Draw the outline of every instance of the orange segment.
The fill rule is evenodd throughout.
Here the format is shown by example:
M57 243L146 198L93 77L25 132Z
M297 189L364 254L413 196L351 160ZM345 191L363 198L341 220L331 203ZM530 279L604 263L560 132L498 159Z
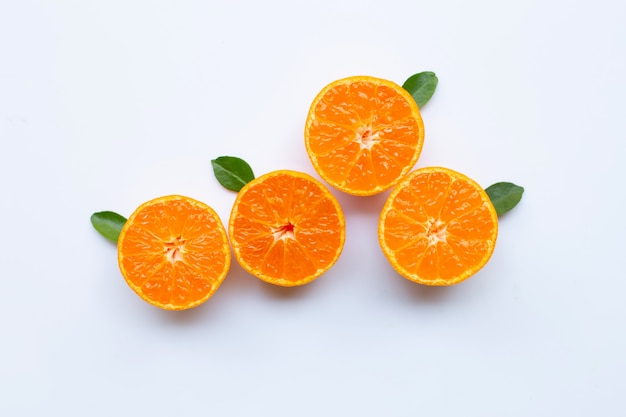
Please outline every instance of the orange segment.
M340 255L345 239L345 223L343 214L336 199L323 184L306 174L292 171L280 170L259 177L249 183L240 190L234 204L229 222L229 232L234 254L237 260L246 271L267 282L282 286L291 286L302 285L312 281L332 267Z
M379 219L379 242L384 254L397 272L409 280L428 285L453 285L466 279L482 268L492 255L497 237L498 225L497 214L487 194L476 182L464 175L446 168L431 167L416 170L405 177L392 191L384 206Z
M305 143L308 155L318 174L329 184L345 192L355 195L371 195L379 193L392 187L414 166L421 152L424 136L424 127L420 112L413 98L400 86L390 81L367 76L355 76L336 81L324 87L311 104L305 127Z
M171 310L181 310L195 307L210 298L224 279L230 267L231 255L224 226L215 211L205 204L187 197L173 195L154 199L143 204L129 217L120 234L118 241L118 261L121 272L129 286L145 301L160 308Z

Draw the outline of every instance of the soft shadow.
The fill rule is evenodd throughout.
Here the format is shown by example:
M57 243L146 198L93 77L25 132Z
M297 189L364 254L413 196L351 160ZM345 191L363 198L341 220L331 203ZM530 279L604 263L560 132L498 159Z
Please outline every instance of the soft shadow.
M228 282L222 285L228 287L224 292L229 292L234 297L244 292L261 292L275 299L292 299L305 297L307 293L311 291L310 287L316 282L301 286L289 287L282 287L268 283L260 279L246 271L234 260L227 278Z
M406 295L406 297L416 302L429 304L442 303L455 296L459 289L459 287L462 283L452 286L429 286L410 281L397 274L396 280L400 281L395 284L402 293Z
M196 307L187 310L177 311L173 311L158 309L159 313L160 319L168 323L178 325L187 325L196 323L207 318L207 312L211 307L211 300L214 298L211 298L204 303Z
M410 282L406 282L411 288L407 292L409 296L426 303L439 303L453 296L454 291L454 287L429 286Z
M288 301L301 299L306 297L315 290L316 281L304 285L292 287L284 287L275 285L261 281L261 289L269 298L279 301Z
M378 217L389 194L389 191L384 192L373 196L355 196L333 190L333 192L340 204L344 212L345 217L354 214L358 214L373 215Z
M233 256L230 269L227 276L218 291L224 293L241 293L249 290L257 285L257 279L242 268Z

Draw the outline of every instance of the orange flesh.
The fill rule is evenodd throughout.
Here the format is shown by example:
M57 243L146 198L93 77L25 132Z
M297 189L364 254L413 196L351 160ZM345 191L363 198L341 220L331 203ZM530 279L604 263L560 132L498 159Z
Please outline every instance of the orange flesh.
M231 240L236 257L244 269L267 282L285 286L302 285L315 279L333 265L341 252L345 237L345 225L342 212L336 200L321 183L305 174L288 171L277 171L258 178L250 183L240 191L232 211L229 227Z
M184 309L196 306L203 302L213 294L224 278L230 266L230 252L224 228L215 212L207 206L189 198L178 196L169 196L153 200L139 207L128 220L121 233L118 242L118 258L121 270L129 286L142 298L152 304L165 309Z
M413 173L399 184L390 196L381 214L379 226L379 239L383 251L397 271L408 279L430 285L450 285L464 280L479 270L487 262L493 251L497 234L497 215L488 197L476 183L463 175L444 168L424 168Z
M305 140L309 156L318 173L330 184L346 192L357 195L373 195L391 187L414 165L421 151L424 133L423 124L417 105L409 94L400 87L388 81L369 77L353 77L329 84L312 103L305 131Z

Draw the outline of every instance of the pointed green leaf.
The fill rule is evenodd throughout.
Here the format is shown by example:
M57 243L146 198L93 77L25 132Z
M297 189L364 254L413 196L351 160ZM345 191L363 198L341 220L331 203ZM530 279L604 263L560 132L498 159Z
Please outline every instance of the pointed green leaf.
M114 242L117 242L121 230L127 219L124 217L112 211L103 211L92 214L91 218L91 222L94 228L104 237Z
M498 215L499 216L513 209L519 202L521 200L524 188L509 182L499 182L490 186L485 189L495 208Z
M434 93L438 83L438 79L434 72L427 71L419 73L413 75L406 80L402 87L411 94L420 109L430 100Z
M238 192L242 187L255 178L254 174L249 164L240 158L231 156L221 156L211 161L215 177L219 181L221 185L230 190Z

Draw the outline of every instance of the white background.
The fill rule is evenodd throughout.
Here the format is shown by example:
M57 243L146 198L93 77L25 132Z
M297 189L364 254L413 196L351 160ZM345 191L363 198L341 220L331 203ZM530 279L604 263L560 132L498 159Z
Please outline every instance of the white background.
M625 416L626 360L624 236L626 7L622 1L527 0L387 1L47 1L0 0L0 416L218 415L265 416ZM442 165L464 172L485 186L506 179L526 188L521 204L501 219L498 243L490 263L471 279L451 288L430 288L411 283L395 273L379 250L376 233L377 217L387 194L362 199L335 192L346 214L347 238L342 256L332 270L313 283L299 288L277 288L255 279L234 263L224 284L206 304L186 312L166 312L146 304L127 287L117 267L116 248L93 229L88 219L93 212L110 209L127 216L143 201L169 193L185 194L210 204L226 222L235 196L214 179L209 160L221 155L237 155L249 161L257 175L284 167L315 174L305 152L302 130L310 102L324 85L343 76L366 74L403 82L412 73L434 70L441 80L434 97L423 109L427 140L417 166Z

